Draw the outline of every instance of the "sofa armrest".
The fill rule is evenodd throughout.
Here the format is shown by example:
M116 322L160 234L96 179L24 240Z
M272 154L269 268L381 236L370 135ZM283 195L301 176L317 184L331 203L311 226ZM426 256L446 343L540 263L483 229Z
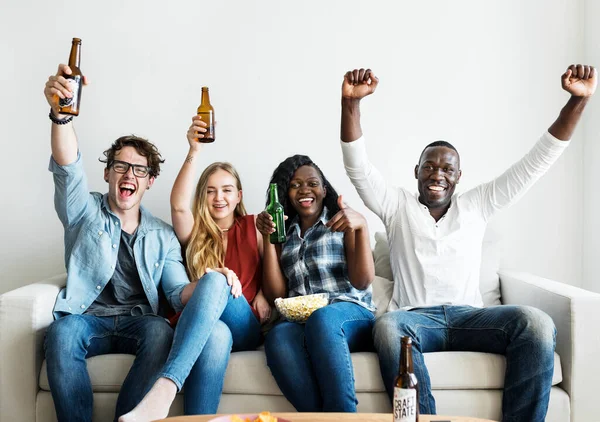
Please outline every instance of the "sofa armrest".
M0 296L0 414L4 420L34 422L36 418L36 398L38 390L38 379L44 355L43 350L43 340L46 329L53 321L52 312L57 295L66 282L66 275L64 274L40 282L28 285L6 293Z
M501 294L503 304L533 306L546 312L553 320L557 329L556 350L560 356L563 373L563 381L560 386L569 394L571 406L571 420L592 420L597 417L597 408L595 387L600 376L600 337L598 330L600 323L600 295L580 288L521 272L499 270Z

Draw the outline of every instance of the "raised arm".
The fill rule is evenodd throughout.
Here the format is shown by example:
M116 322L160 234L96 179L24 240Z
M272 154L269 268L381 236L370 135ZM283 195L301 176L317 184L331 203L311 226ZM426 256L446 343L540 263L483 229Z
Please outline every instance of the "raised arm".
M258 231L263 235L263 271L262 290L265 297L272 304L276 298L283 297L287 297L287 281L281 269L279 260L281 251L279 246L270 243L269 236L274 230L274 224L271 216L265 210L256 217L256 224Z
M575 129L588 100L595 91L597 84L597 70L590 66L571 65L561 77L563 89L570 93L571 97L561 111L559 116L548 130L526 155L514 164L500 176L489 182L478 186L462 195L461 200L475 203L480 208L485 219L489 219L498 211L512 204L549 170L566 148Z
M179 241L183 246L187 245L194 223L194 219L191 207L191 202L194 191L196 167L198 158L203 145L197 140L203 137L202 133L206 131L206 123L202 121L200 116L193 116L192 123L187 133L187 137L189 144L189 150L175 181L172 189L170 198L172 223Z
M379 80L370 69L356 69L345 73L342 88L341 133L341 144L345 169L347 174L365 205L381 219L387 225L390 216L394 215L400 205L401 198L398 193L398 189L390 185L368 159L360 122L360 100L375 91Z
M52 123L51 134L51 142L52 156L58 165L65 166L76 161L78 150L77 141L72 122L62 124ZM44 93L51 110L53 117L59 121L69 120L71 116L59 113L59 100L72 97L70 86L64 76L64 74L71 75L71 69L66 64L60 64L55 75L49 77L45 85ZM87 83L87 79L84 75L83 80L85 86Z
M343 203L342 194L338 198L338 204L341 210L328 221L327 225L333 232L344 232L345 251L350 281L353 287L362 291L370 286L375 277L374 262L370 244L368 226L366 220L363 215L352 209Z
M341 126L341 140L344 142L352 142L358 139L362 136L362 131L360 123L360 100L374 92L379 82L378 78L374 75L370 69L356 69L352 71L349 71L345 74L342 86L342 103Z
M548 130L555 138L565 141L570 139L577 125L590 97L593 95L596 89L598 80L598 71L593 66L577 64L579 65L571 65L561 77L562 88L572 95L561 111L558 117Z

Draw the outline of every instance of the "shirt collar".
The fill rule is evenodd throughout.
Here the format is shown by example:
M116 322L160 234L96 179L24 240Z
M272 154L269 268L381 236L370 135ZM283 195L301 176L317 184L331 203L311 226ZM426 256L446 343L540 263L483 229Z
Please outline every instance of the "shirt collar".
M137 230L139 234L141 228L145 231L149 230L161 228L161 226L144 206L140 204L140 216L141 214L140 223ZM104 193L102 200L102 206L105 210L116 218L118 218L111 209L108 200L108 193Z
M328 214L328 210L326 206L323 206L323 210L319 218L312 227L316 226L320 221L324 226L329 221ZM294 230L297 230L299 234L300 232L299 217L297 214L292 221L289 228L288 233Z

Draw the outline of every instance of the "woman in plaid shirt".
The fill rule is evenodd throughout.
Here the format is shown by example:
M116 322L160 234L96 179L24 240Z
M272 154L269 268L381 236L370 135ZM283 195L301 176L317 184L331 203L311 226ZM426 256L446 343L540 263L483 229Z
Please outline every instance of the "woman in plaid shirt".
M263 236L263 292L270 302L278 297L297 296L320 293L329 293L329 305L314 312L304 324L285 321L274 326L265 339L265 350L269 367L282 392L298 411L309 412L327 411L332 412L356 412L357 406L352 363L350 353L356 351L373 350L371 333L374 319L371 284L375 276L367 223L364 216L346 206L315 163L307 156L295 155L282 162L274 172L270 183L277 183L279 197L288 218L286 224L287 241L281 246L271 244L268 239L275 228L271 216L264 211L257 218L257 227Z

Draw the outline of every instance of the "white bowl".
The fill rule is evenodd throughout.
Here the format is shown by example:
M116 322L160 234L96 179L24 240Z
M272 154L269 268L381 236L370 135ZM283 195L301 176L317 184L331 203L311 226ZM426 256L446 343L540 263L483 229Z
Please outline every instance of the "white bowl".
M320 294L315 294L285 298L286 299L280 298L275 299L275 305L279 313L287 320L291 322L305 322L314 311L327 305L329 296L327 293L318 293Z

